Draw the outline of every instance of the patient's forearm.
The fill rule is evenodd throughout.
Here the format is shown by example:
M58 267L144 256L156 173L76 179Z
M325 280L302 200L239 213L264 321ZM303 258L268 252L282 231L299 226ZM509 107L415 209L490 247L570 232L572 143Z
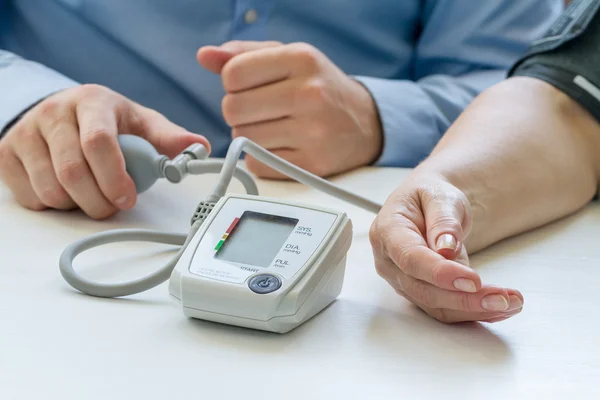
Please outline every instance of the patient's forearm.
M465 193L472 204L473 227L466 244L469 251L474 252L504 238L539 226L578 210L593 198L598 189L600 150L600 124L573 100L546 83L529 78L512 78L486 92L475 101L449 130L429 158L416 169L440 173Z

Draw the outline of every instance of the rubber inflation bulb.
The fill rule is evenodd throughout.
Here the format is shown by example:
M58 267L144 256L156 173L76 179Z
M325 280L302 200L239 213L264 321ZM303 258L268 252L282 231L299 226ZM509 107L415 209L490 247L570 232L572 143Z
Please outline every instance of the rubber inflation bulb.
M169 159L166 156L160 155L152 145L144 139L134 135L122 134L117 137L124 157L127 171L134 182L136 187L137 193L142 193L152 187L156 181L162 177L161 168L164 163Z

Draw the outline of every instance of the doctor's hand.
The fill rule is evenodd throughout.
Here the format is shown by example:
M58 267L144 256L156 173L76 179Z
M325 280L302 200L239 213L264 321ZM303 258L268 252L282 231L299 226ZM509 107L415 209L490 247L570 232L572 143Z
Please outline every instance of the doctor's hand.
M445 323L473 321L496 322L510 318L523 310L523 296L516 290L483 284L478 274L469 267L469 261L464 243L471 227L470 206L468 199L462 192L441 177L415 174L390 196L371 227L370 236L377 272L401 295L431 316Z
M103 219L119 211L133 207L137 196L135 185L127 173L117 138L118 133L134 134L144 138L154 145L160 153L173 157L192 143L200 143L210 149L208 141L204 137L191 133L172 123L159 113L144 107L104 87L95 85L84 85L59 92L47 98L26 112L0 141L0 179L9 187L17 201L24 207L34 210L40 210L48 208L67 210L79 207L93 219Z
M232 128L233 137L246 137L283 158L319 176L326 176L342 172L374 162L381 152L382 136L378 113L375 103L367 89L344 73L317 49L305 43L283 44L276 42L245 42L233 41L219 47L209 46L201 48L196 55L200 64L209 70L221 75L226 94L222 103L222 110L225 120ZM246 157L247 166L256 175L267 178L282 178L283 176L251 158Z

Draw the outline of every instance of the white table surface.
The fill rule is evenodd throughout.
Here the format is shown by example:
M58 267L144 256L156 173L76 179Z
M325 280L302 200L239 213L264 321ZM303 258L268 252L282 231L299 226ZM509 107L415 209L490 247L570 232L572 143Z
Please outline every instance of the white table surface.
M598 306L600 299L600 207L594 204L576 215L542 229L504 242L474 257L473 264L486 281L517 288L525 294L524 313L500 324L445 325L432 320L398 296L375 272L368 240L368 231L373 215L294 183L260 182L261 194L323 204L349 212L355 231L342 294L335 303L312 320L288 334L280 335L188 319L168 296L166 284L127 299L99 299L78 294L63 281L56 264L63 247L86 234L119 227L138 227L185 232L195 206L213 186L213 176L189 177L180 186L162 182L141 196L135 209L97 223L76 212L31 212L17 207L6 190L0 187L0 400L27 399L345 399L403 399L559 398L600 399L600 329ZM111 245L81 256L76 264L86 276L112 281L133 277L158 266L172 255L165 246L135 244ZM335 179L339 184L382 202L408 172L404 170L366 169Z

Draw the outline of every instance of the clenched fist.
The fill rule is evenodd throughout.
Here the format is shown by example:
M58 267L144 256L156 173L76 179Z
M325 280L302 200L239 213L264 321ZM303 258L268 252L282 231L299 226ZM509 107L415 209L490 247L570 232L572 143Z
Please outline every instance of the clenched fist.
M201 48L197 55L198 60L205 68L221 75L226 94L222 103L222 109L225 120L231 126L233 137L243 136L302 168L321 176L331 175L372 163L380 155L382 144L382 135L377 108L367 89L344 73L317 49L305 43L283 44L276 42L235 42L227 43L219 47L209 46ZM279 174L248 156L247 165L250 170L261 177L282 178Z
M105 218L121 210L133 207L137 196L135 185L127 173L117 138L118 133L134 134L144 138L154 145L162 154L172 157L193 143L201 143L209 149L209 142L203 137L192 133L172 123L159 113L144 107L104 87L95 85L83 85L54 94L31 109L11 128L0 142L0 179L10 188L19 204L33 210L41 210L47 208L66 210L79 207L92 218L99 219Z
M469 260L464 243L471 228L471 208L467 197L458 189L440 176L415 173L405 182L388 199L371 227L370 235L377 271L399 294L419 307L429 315L443 322L449 323L470 321L497 322L511 317L521 312L523 307L523 295L516 290L483 284L478 274L469 267Z

